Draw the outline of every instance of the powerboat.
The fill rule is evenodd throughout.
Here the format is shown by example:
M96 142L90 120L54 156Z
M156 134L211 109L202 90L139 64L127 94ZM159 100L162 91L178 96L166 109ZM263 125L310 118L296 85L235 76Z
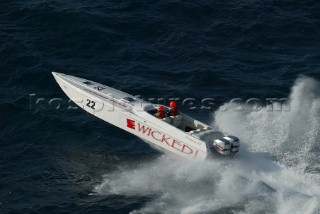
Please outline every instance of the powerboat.
M203 160L219 155L232 156L238 152L240 143L238 138L222 133L203 123L180 112L177 116L169 116L162 119L155 117L153 113L156 112L159 105L151 103L126 93L104 85L92 81L77 77L56 72L52 72L55 79L61 88L72 101L89 113L140 138L147 142L154 147L165 151L169 151L185 158ZM170 109L165 106L166 111Z

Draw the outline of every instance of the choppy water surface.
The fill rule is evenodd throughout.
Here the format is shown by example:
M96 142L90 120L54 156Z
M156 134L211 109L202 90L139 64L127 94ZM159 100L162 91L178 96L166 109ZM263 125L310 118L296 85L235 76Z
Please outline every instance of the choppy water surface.
M0 213L55 213L66 212L89 213L320 213L320 51L320 4L316 1L226 1L222 2L162 1L158 2L136 1L17 1L0 1L0 67L1 87L0 105L1 109L0 174ZM225 132L234 134L242 140L241 152L232 159L216 159L210 162L190 162L156 151L137 138L97 119L79 109L68 110L67 99L51 75L52 70L93 80L145 98L172 97L201 99L214 98L213 110L198 109L192 110L178 102L183 111ZM259 109L255 111L249 106L228 102L234 98L240 98L245 101L251 98L258 98L262 101ZM280 104L269 105L267 98L288 98L288 108L280 110ZM53 98L62 98L60 109L48 102Z

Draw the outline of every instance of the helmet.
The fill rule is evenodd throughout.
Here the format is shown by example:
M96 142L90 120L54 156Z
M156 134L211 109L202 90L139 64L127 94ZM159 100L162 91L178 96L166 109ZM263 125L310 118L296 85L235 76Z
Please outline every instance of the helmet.
M162 106L159 106L158 110L160 111L164 111L164 109L165 111L164 106L160 105Z
M171 101L170 104L170 108L175 108L176 106L176 102L175 101Z

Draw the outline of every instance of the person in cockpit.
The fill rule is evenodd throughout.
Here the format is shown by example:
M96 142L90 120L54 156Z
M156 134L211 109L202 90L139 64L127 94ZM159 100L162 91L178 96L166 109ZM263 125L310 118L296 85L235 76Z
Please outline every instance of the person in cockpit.
M175 101L171 101L170 104L170 108L168 112L168 115L171 116L177 116L179 113L177 106Z
M163 107L162 105L158 107L158 111L155 116L160 119L162 119L166 117L164 105Z

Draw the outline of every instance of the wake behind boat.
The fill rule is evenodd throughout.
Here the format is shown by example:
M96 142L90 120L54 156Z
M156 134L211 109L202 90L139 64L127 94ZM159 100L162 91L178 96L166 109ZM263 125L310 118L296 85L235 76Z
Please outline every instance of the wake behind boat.
M239 140L237 137L226 135L201 122L181 113L175 116L171 116L159 119L151 113L157 110L158 105L150 103L126 93L104 85L91 81L73 76L60 73L52 72L57 82L69 98L86 111L105 121L137 136L154 146L163 150L169 151L183 157L203 160L219 154L226 155L233 155L239 151ZM168 110L168 107L164 107Z

